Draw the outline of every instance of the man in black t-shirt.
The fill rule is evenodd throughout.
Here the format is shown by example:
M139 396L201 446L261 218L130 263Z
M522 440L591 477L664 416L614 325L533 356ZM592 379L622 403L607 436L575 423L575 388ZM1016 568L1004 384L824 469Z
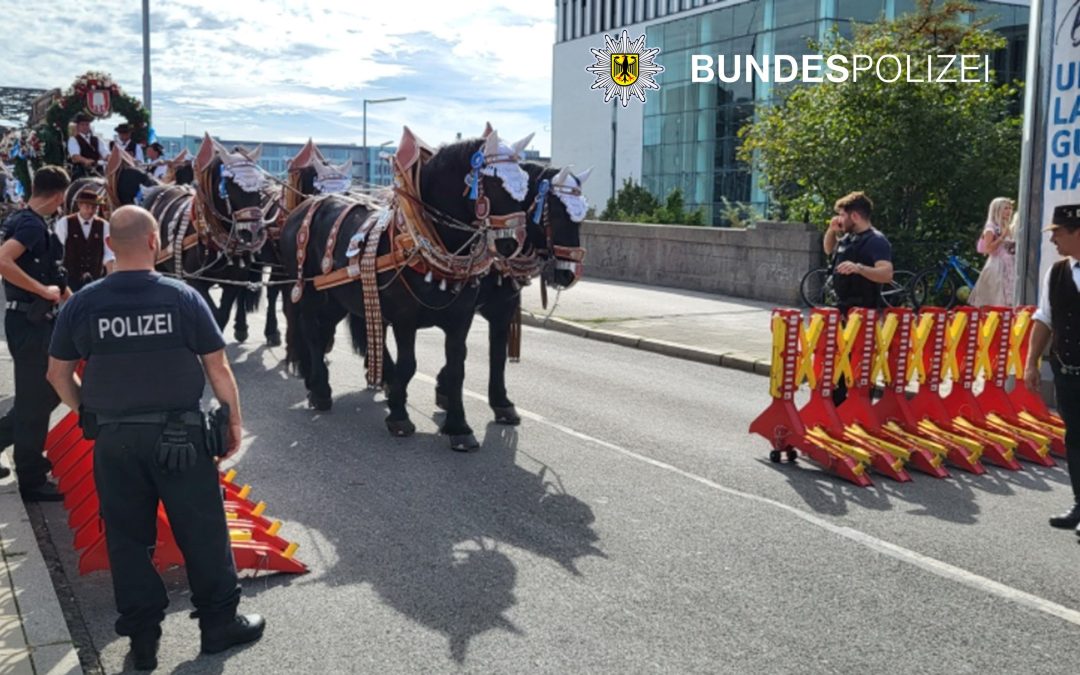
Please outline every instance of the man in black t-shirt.
M873 226L871 221L873 208L871 200L862 192L853 192L838 200L834 206L835 214L825 235L823 244L826 255L834 256L833 281L838 300L838 308L844 317L851 308L881 308L881 286L892 281L893 271L891 247L885 236ZM846 383L842 378L833 392L833 400L838 405L846 399Z
M69 179L65 169L46 165L33 174L31 195L27 208L14 212L0 228L0 275L3 279L5 303L5 335L15 372L15 400L13 409L0 422L0 449L13 442L15 466L21 495L25 501L59 501L63 496L46 478L51 466L43 454L50 414L59 402L57 394L45 379L48 362L48 345L51 337L53 313L57 304L68 295L61 265L62 247L49 230L45 217L54 215L62 203Z

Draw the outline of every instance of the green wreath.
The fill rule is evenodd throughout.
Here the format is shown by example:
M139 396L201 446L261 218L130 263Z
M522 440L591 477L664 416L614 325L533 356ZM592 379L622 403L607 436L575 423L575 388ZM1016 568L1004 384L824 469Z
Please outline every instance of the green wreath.
M26 195L30 193L31 172L47 164L62 166L66 164L66 145L68 138L68 125L79 112L90 113L86 108L86 94L93 89L107 90L110 94L110 113L123 116L132 129L132 138L138 143L146 142L149 127L150 115L139 100L125 94L107 73L90 71L76 79L63 95L53 102L46 112L45 121L34 130L40 142L40 152L15 158L15 175L23 184Z

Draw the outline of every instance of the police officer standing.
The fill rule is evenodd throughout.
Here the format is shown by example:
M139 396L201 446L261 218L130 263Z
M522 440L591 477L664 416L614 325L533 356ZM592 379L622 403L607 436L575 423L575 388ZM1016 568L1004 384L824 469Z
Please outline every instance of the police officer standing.
M0 230L0 275L3 279L5 303L5 334L15 373L15 401L13 409L0 421L0 449L14 442L14 460L21 496L25 501L59 501L63 498L55 486L46 479L51 465L43 455L50 413L60 403L57 394L45 379L48 363L48 347L52 332L55 307L67 293L60 263L61 247L49 230L45 217L54 215L62 203L70 178L62 167L46 166L34 173L29 206L10 215Z
M119 618L115 631L131 638L132 655L137 669L154 669L168 594L147 552L156 542L156 515L159 499L164 505L176 540L183 555L201 632L201 651L212 654L261 637L265 622L259 615L237 616L236 611L240 596L215 461L208 451L199 404L207 377L217 399L232 409L222 455L227 458L239 449L242 432L237 386L224 352L224 339L205 301L190 287L153 271L160 248L159 228L152 215L138 206L124 206L113 213L109 242L116 256L114 273L81 289L61 311L50 349L49 379L67 406L79 410L84 434L95 439L94 474L103 518ZM73 374L80 358L87 360L80 385Z
M838 200L834 206L835 214L824 237L823 246L826 255L833 256L833 283L838 299L838 308L843 318L851 308L878 308L882 306L881 286L892 281L893 273L891 246L886 237L874 227L871 221L873 209L872 201L862 192L853 192ZM834 403L838 405L846 399L846 382L842 378L833 392Z
M1056 402L1065 427L1065 442L1074 502L1070 510L1049 519L1051 527L1072 529L1080 526L1080 261L1080 203L1054 208L1052 223L1045 229L1051 231L1051 241L1065 259L1054 264L1047 272L1040 286L1038 305L1034 318L1024 378L1029 389L1038 392L1040 385L1039 361L1048 346L1052 349L1049 358L1056 394Z

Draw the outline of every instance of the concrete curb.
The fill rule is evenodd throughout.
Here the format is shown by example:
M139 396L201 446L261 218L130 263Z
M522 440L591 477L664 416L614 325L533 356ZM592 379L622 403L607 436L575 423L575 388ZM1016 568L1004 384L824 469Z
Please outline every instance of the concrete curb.
M657 339L646 338L629 334L590 328L581 324L555 317L542 317L523 309L521 322L525 325L552 330L576 336L643 350L685 360L767 376L770 374L771 367L769 359L761 359L747 353L734 350L726 352L719 352Z
M5 565L15 591L19 615L35 672L55 675L84 673L75 648L48 569L34 533L29 517L12 475L0 485L0 513L5 514L0 524L0 541Z

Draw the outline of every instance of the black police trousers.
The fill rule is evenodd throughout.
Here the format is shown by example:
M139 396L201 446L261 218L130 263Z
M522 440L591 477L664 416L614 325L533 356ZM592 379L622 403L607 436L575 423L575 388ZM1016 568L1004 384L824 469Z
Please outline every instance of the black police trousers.
M216 465L206 452L201 433L191 434L198 454L197 463L186 471L169 473L158 464L156 445L164 426L159 424L102 424L95 442L94 473L104 525L116 603L120 616L115 625L117 634L129 637L158 629L168 605L167 591L151 560L156 541L158 504L163 502L174 537L183 555L194 606L197 610L201 629L206 630L233 621L241 592L231 549Z
M1066 375L1062 373L1056 358L1050 357L1051 366L1053 373L1057 407L1065 426L1065 442L1069 473L1074 494L1075 501L1080 504L1080 375Z
M46 379L48 364L48 351L53 327L51 322L31 323L25 313L8 309L5 313L5 331L8 348L14 363L15 379L15 404L0 421L0 449L14 443L14 462L20 489L31 489L39 487L46 482L51 465L43 454L51 412L61 403L59 397Z

